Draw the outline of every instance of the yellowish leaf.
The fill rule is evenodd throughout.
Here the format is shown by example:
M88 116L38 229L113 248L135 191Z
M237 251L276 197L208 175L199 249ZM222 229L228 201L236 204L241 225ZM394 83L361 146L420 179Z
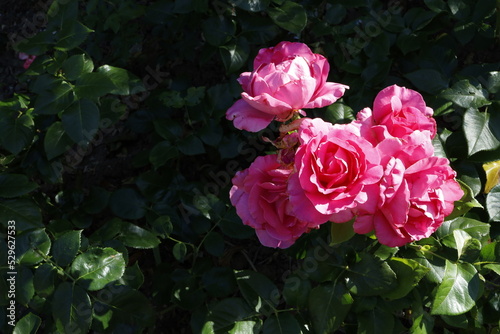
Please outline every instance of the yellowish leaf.
M498 161L494 161L483 164L483 169L485 170L486 176L486 183L484 191L485 193L489 193L492 188L496 185L500 183L500 160L496 160Z

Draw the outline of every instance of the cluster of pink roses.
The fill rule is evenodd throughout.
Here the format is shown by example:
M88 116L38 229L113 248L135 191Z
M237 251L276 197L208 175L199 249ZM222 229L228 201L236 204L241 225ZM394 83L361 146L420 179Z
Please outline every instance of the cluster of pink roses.
M354 232L362 234L374 232L380 243L393 247L398 246L430 236L453 210L454 202L464 196L447 159L435 156L432 141L437 132L431 110L418 92L394 85L383 89L376 97L372 109L366 108L359 112L356 120L348 124L331 124L320 119L298 118L298 114L305 115L303 108L318 108L331 104L343 95L347 86L326 81L329 68L327 60L321 55L313 54L307 46L301 43L282 42L275 47L260 50L254 64L254 71L241 74L239 81L243 88L242 98L229 109L226 115L237 128L252 131L261 130L273 120L286 121L293 118L290 123L282 125L280 138L276 142L277 154L258 157L249 167L235 175L230 193L230 199L243 223L254 228L261 243L266 246L286 248L292 245L299 236L326 222L343 223L354 220Z

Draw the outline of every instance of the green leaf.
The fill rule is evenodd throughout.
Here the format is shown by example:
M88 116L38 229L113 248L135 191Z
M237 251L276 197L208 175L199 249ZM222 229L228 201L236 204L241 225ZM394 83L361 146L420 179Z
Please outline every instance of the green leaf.
M243 38L238 39L238 44L232 44L224 46L221 46L219 50L226 70L229 73L235 72L241 68L245 64L248 57L249 49L248 42Z
M460 263L456 264L447 260L446 263L445 275L442 282L438 287L436 293L432 306L431 314L436 315L457 315L465 313L475 306L475 301L480 297L481 283L478 273L472 264L468 263Z
M38 296L42 297L46 297L51 296L55 289L54 283L56 275L56 269L52 265L48 263L44 263L36 268L34 276L34 287Z
M67 282L63 282L57 287L52 300L52 313L58 332L62 333L73 332L86 333L89 331L92 320L92 309L90 299L88 295L80 286Z
M54 260L59 266L64 267L70 264L76 256L80 248L81 244L81 239L82 229L77 231L68 231L57 237L53 244L52 249L52 255Z
M342 124L345 123L349 123L355 119L353 109L348 106L344 104L337 102L327 107L324 115L324 119L332 123L338 123Z
M31 230L18 234L16 241L16 256L20 264L28 265L32 265L40 262L44 259L44 255L48 255L51 245L51 241L47 234L43 228L38 228L40 229Z
M236 27L235 22L223 16L219 17L213 16L210 17L202 23L202 31L204 37L208 43L214 46L219 46L223 45L227 42L232 38L236 31Z
M394 272L395 272L398 285L396 288L385 294L382 297L392 300L401 298L407 295L429 271L430 269L422 265L415 260L402 258L392 257L388 262L389 265Z
M282 293L285 300L288 305L295 306L300 308L304 308L307 306L307 302L311 288L311 282L306 279L302 279L297 275L292 274L286 278Z
M13 330L13 334L36 334L41 324L41 318L34 314L30 312L29 313L22 317L16 324Z
M440 228L436 231L435 235L440 239L442 243L448 247L457 248L454 237L453 232L454 230L459 229L464 231L468 233L471 237L479 240L484 243L489 239L490 225L470 218L463 217L459 217L452 220L444 221Z
M147 230L133 224L128 223L124 223L119 235L118 240L122 241L124 245L130 247L140 249L150 249L155 247L160 244L160 240L151 232Z
M180 151L186 155L196 155L205 153L205 149L202 142L198 137L194 135L191 135L183 139L178 143L178 147L179 151Z
M62 65L62 69L64 73L64 77L68 80L77 80L82 74L89 73L93 71L94 67L93 61L85 54L78 54L70 57L66 59Z
M237 298L228 298L220 301L211 308L208 316L208 320L201 333L210 333L210 330L215 333L225 333L234 329L236 324L238 327L237 323L243 320L247 320L253 313L252 309L241 299ZM245 326L250 327L250 331L242 332L240 333L253 333L253 329L256 327L257 323L253 321ZM239 332L231 332L235 334Z
M379 334L393 333L394 323L394 316L390 313L377 307L371 310L362 312L358 314L358 333L375 334L381 333Z
M79 77L76 81L75 87L75 91L76 95L80 98L84 98L95 99L110 93L116 89L115 85L111 79L105 74L100 72L94 72L90 73L86 73Z
M469 81L465 79L460 81L456 83L450 88L442 92L440 95L442 97L453 102L459 106L465 108L479 108L483 106L491 104L482 89L474 87Z
M12 220L16 222L16 229L17 233L26 230L44 226L42 220L41 212L38 206L30 199L16 199L10 200L0 201L0 221L4 226L8 220Z
M343 223L337 223L331 222L330 229L330 233L331 239L330 244L332 245L339 244L343 242L347 241L352 238L355 234L355 233L353 229L354 220L351 220L351 221Z
M236 276L238 286L243 296L250 306L254 308L256 312L264 313L272 311L277 305L279 301L279 291L272 281L265 276L259 273L247 270L237 271Z
M321 285L314 288L309 295L309 310L314 333L319 334L323 334L332 333L341 326L342 323L349 312L354 301L353 299L347 290L342 284L335 284L328 285Z
M487 264L483 266L485 267L483 268L485 268L489 269L493 271L498 275L500 276L500 264Z
M98 68L97 72L105 75L112 82L115 87L110 92L111 94L126 95L132 95L146 90L144 86L142 81L136 76L130 72L124 69L107 65L104 65Z
M297 35L304 29L307 23L307 15L305 10L300 4L290 1L285 1L281 6L273 7L268 7L267 12L273 21L280 27Z
M44 141L44 147L48 160L51 160L56 157L64 153L70 149L73 142L69 136L66 133L61 122L57 121L52 124L48 129L45 136Z
M166 164L170 160L179 156L179 153L177 147L172 145L169 141L160 141L153 147L149 154L149 160L155 169L157 169Z
M374 256L367 254L362 254L362 257L360 261L350 266L349 271L350 271L349 280L347 284L348 289L354 294L362 296L369 296L387 293L395 288L397 285L396 275L387 263Z
M459 260L471 263L477 259L480 253L481 249L481 244L479 240L472 238L467 232L458 229L453 231L456 246Z
M444 89L448 88L448 80L445 79L441 73L433 69L420 69L413 72L404 75L413 85L421 91L431 94L437 94Z
M459 200L454 203L454 209L451 214L446 217L447 220L462 216L470 210L474 208L484 208L476 199L471 188L465 183L460 180L457 180L461 187L465 195Z
M9 151L13 154L18 154L27 146L32 142L34 136L33 129L34 123L32 117L26 114L20 115L17 113L5 113L0 120L0 131L2 135L0 139L1 146Z
M237 286L235 276L233 270L227 267L212 267L206 271L202 274L201 281L205 290L211 295L215 297L221 298L226 297L232 294L235 290Z
M469 156L477 152L494 150L500 146L500 141L495 134L492 128L497 121L496 117L490 120L490 114L485 112L480 112L476 109L470 108L465 112L464 117L463 129L467 142Z
M21 265L17 272L16 281L16 300L20 305L28 306L35 293L33 281L33 274L30 268Z
M112 193L109 202L109 206L114 214L119 217L125 219L130 219L135 220L144 217L146 210L146 202L142 196L133 188L121 188Z
M179 242L175 244L172 250L174 256L177 261L182 262L183 262L185 257L187 253L187 248L185 244L181 242Z
M486 198L486 208L490 218L490 221L494 221L496 222L500 221L500 185L497 185L491 189Z
M111 285L102 290L102 298L99 298L94 304L94 311L96 316L102 316L111 313L110 320L112 327L119 328L115 325L124 326L121 328L143 328L152 326L154 323L154 312L149 299L140 292L124 285Z
M75 278L75 282L90 291L101 290L105 285L122 277L125 270L125 262L122 254L111 248L90 248L90 249L76 257L70 268L70 274Z
M272 315L266 319L263 325L262 332L264 334L301 334L302 332L299 324L296 318L289 312L280 312Z
M38 114L56 114L67 108L75 99L72 86L68 83L61 80L57 80L51 86L45 87L44 91L39 93L35 101L34 112Z
M111 193L103 188L95 186L91 186L88 197L85 200L82 206L83 210L87 213L92 214L96 214L100 212L105 209L108 204Z
M36 183L30 182L26 175L20 174L4 174L0 176L0 197L9 198L18 197L33 191L39 186Z
M64 20L60 30L57 34L57 41L54 47L57 50L68 51L78 46L85 41L89 33L94 31L81 23L77 21L71 20Z
M82 99L75 102L65 110L63 112L61 118L64 129L68 136L76 143L81 143L86 144L92 140L98 129L100 118L98 106L93 102L87 99Z

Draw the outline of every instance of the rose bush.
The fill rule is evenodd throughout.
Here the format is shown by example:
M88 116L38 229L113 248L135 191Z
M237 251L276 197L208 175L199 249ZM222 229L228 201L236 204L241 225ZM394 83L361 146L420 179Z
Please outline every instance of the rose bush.
M233 186L230 191L230 199L243 223L254 228L261 243L266 246L271 247L287 248L293 244L298 237L310 229L308 224L296 218L291 212L291 205L287 193L287 181L292 169L283 166L277 159L277 154L258 157L249 168L238 172L233 179Z
M263 129L274 119L281 121L287 120L296 113L305 114L302 108L320 108L333 103L343 95L348 86L341 84L326 81L329 73L329 62L321 55L313 53L304 43L281 42L277 46L260 50L253 64L254 68L253 72L243 72L238 79L244 91L241 95L242 99L235 102L233 106L229 108L226 114L226 118L233 121L235 128L256 132Z

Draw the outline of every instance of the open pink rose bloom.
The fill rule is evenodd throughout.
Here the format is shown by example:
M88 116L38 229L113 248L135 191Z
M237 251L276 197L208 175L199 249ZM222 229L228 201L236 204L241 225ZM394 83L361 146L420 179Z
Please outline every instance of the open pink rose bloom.
M245 72L241 74L238 80L244 90L241 94L242 99L238 100L226 113L226 118L233 121L234 126L239 129L255 132L262 130L274 120L285 121L297 113L304 114L303 108L320 108L331 104L340 98L349 86L327 81L329 66L327 59L321 55L313 53L304 43L281 42L277 46L260 50L254 61L254 70L250 72Z
M435 156L432 139L436 134L436 123L432 116L433 110L426 105L422 96L414 90L394 85L384 89L376 96L372 109L366 108L359 112L356 120L348 124L332 124L319 119L302 118L282 125L280 137L273 143L277 149L277 154L258 157L249 167L235 175L230 193L230 199L243 223L254 228L261 243L266 246L286 248L292 245L298 237L327 222L340 223L354 221L354 232L361 234L374 233L380 243L393 247L399 246L428 237L435 232L454 208L454 202L461 199L463 192L447 159ZM243 73L238 79L244 90L241 99L232 106L226 114L236 127L250 131L260 131L273 120L285 122L304 108L320 108L332 103L342 96L347 86L326 81L329 66L324 57L314 54L304 44L283 42L275 47L261 50L254 62L255 71Z

